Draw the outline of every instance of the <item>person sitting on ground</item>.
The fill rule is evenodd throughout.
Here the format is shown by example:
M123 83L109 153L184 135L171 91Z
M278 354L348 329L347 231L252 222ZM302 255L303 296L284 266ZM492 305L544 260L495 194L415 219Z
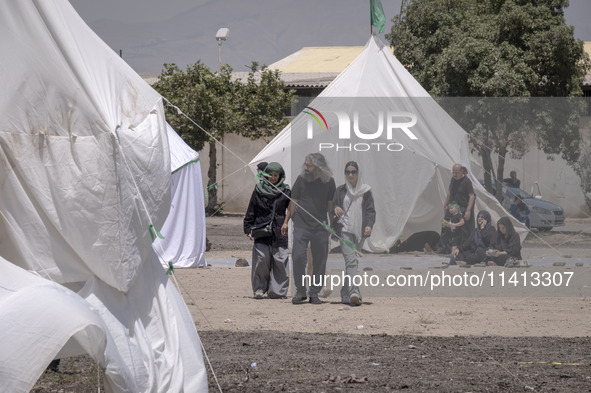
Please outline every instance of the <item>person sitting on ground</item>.
M520 180L517 178L516 171L514 171L514 170L510 172L510 177L508 178L503 179L503 182L507 184L509 187L520 188Z
M494 228L491 224L491 216L489 212L484 209L477 214L477 225L468 238L457 248L453 250L450 259L450 264L456 263L460 266L464 266L484 262L486 258L486 250L491 248L494 245L496 237L496 232Z
M530 213L530 211L526 204L523 201L520 196L516 195L514 201L509 210L512 216L514 217L519 221L523 223L529 228L529 220L528 216Z
M516 232L510 218L505 216L500 219L497 223L497 236L493 247L486 251L487 266L505 266L506 264L511 265L517 260L521 260L521 243L519 235ZM512 264L507 262L511 260Z
M464 238L464 224L465 222L459 205L454 200L448 204L448 212L442 221L442 226L440 239L436 249L436 254L451 254L453 247L457 248L462 242Z

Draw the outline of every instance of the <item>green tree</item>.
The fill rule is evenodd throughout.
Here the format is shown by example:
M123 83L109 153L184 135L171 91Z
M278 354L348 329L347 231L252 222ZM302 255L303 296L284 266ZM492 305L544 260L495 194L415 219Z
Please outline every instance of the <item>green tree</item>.
M258 64L253 63L245 81L232 79L232 70L229 66L223 65L220 72L213 72L199 61L183 71L174 64L166 64L154 87L159 93L182 111L188 118L169 105L166 116L167 120L188 145L198 151L202 150L205 144L209 143L209 160L207 193L208 199L206 213L211 214L218 210L217 195L216 156L217 150L215 140L202 130L202 128L219 141L227 133L235 133L253 139L273 136L286 125L287 121L282 112L291 102L292 93L286 91L277 71L272 71L265 67L257 72Z
M501 100L474 99L462 109L464 115L470 113L472 121L460 122L470 134L472 143L482 156L486 186L490 190L493 163L491 153L498 154L496 181L502 181L506 154L510 152L517 159L527 152L527 145L524 141L526 133L534 131L540 148L548 154L561 154L572 166L578 158L580 137L577 124L579 106L575 105L573 113L560 119L553 118L552 112L538 111L527 119L523 119L521 110L532 102L527 97L565 97L582 96L580 81L591 64L583 49L583 41L573 39L573 27L565 25L563 9L568 6L568 0L414 0L405 3L399 15L394 18L391 32L387 37L400 61L432 96L447 97L514 97ZM561 123L567 117L569 124Z

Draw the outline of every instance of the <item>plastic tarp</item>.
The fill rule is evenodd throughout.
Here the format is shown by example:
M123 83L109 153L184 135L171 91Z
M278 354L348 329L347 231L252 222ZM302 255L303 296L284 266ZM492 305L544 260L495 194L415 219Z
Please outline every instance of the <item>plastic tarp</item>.
M163 266L168 268L170 263L175 267L198 267L207 265L205 260L206 238L205 209L201 170L198 153L188 146L167 122L167 131L171 155L171 166L172 176L170 212L160 231L164 238L158 238L154 240L153 246Z
M18 288L3 287L0 308L0 327L3 337L0 359L0 391L27 392L53 358L87 353L97 360L105 371L105 387L108 392L198 392L207 390L207 380L198 336L190 314L177 290L165 274L152 247L152 236L162 227L170 207L170 157L161 97L92 32L66 0L6 1L0 7L0 234L0 275L3 279L18 276L22 282ZM47 312L48 318L40 318L37 309L42 306L48 308L62 301L64 294L46 281L64 285L76 291L77 300L64 305L57 321ZM15 316L9 303L16 300L29 304ZM15 272L5 261L31 273ZM89 309L79 313L82 304ZM39 355L31 361L30 352Z
M301 113L264 148L249 164L252 170L256 172L256 164L262 161L270 162L275 161L280 162L286 170L287 182L292 185L300 171L306 154L320 151L326 158L333 172L337 186L344 183L344 165L351 160L358 162L363 181L371 186L377 213L377 219L371 236L364 244L364 249L373 252L387 252L399 238L406 238L415 232L428 231L440 232L444 212L443 207L451 177L451 169L454 163L460 163L469 169L471 156L468 141L468 135L427 93L378 38L372 35L361 54L308 106L324 115L322 120L326 122L327 129L320 130L309 115L313 110L308 109ZM341 131L341 118L333 114L350 110L349 105L368 119L374 121L388 111L413 113L418 121L411 128L417 140L411 140L401 133L396 135L404 144L404 149L393 152L387 151L385 147L391 140L382 145L380 151L356 151L339 141L346 148L321 150L320 143L335 144L336 133ZM494 219L506 214L500 204L487 193L470 171L470 177L477 195L476 209L488 209ZM314 133L315 145L306 139L306 130L310 129L308 124L312 124L318 132ZM361 140L363 149L370 145L368 140Z

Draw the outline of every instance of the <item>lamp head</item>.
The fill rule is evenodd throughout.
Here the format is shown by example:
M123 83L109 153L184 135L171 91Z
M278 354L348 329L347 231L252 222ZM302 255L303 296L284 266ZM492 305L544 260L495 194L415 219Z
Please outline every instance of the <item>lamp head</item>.
M221 41L226 41L229 35L229 29L227 28L221 28L217 31L216 36L216 40Z

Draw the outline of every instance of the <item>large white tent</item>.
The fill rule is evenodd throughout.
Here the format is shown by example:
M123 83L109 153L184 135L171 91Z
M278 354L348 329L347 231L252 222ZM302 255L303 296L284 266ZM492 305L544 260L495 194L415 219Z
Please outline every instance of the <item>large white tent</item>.
M106 392L207 392L207 379L198 335L191 316L176 288L167 277L152 247L152 237L161 229L170 208L170 157L161 97L89 29L66 0L6 0L0 9L0 203L0 392L28 392L52 358L88 354L98 362L104 371Z
M322 152L333 171L337 185L344 183L344 164L351 160L358 162L363 181L371 186L376 205L377 219L372 236L364 243L364 249L374 252L387 252L399 238L404 239L416 232L427 231L439 232L444 212L443 207L451 177L451 169L455 162L470 168L470 152L467 133L440 107L383 44L378 38L372 36L359 56L301 113L264 148L249 164L254 171L258 162L279 161L286 170L288 183L292 184L300 172L306 153ZM487 193L469 171L477 196L476 209L487 208L495 219L506 214L494 198Z
M168 268L170 263L175 267L195 267L206 266L205 254L206 244L206 234L204 192L198 152L189 147L167 122L167 132L171 156L171 169L172 175L170 211L161 231L163 239L158 237L154 240L153 247L159 257L160 261L164 267Z

